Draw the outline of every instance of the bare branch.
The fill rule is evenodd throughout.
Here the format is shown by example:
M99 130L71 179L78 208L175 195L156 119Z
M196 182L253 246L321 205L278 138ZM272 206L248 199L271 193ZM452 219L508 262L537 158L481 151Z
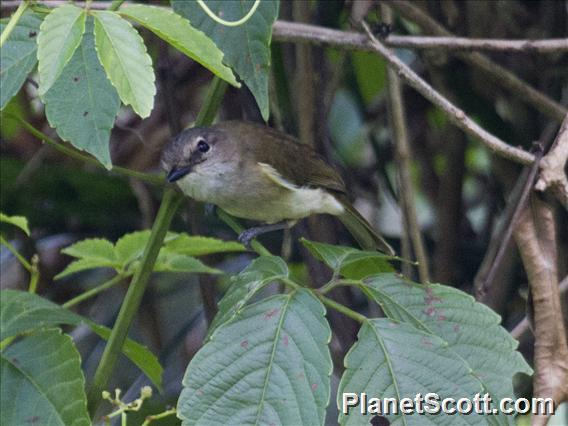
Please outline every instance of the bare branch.
M525 333L530 329L530 323L528 317L525 316L511 331L510 333L515 339L519 340L523 335ZM568 290L568 275L559 283L559 289L560 295L564 295Z
M405 225L408 229L409 235L418 264L419 279L422 283L426 283L430 281L428 266L428 261L423 239L418 222L417 217L416 209L413 197L414 193L410 174L411 162L406 123L404 102L402 95L402 85L399 78L393 69L389 67L387 75L391 124L393 131L393 139L395 147L395 154L397 158L400 189L401 209L402 214ZM387 14L383 14L386 21L389 21L390 10L384 8Z
M469 64L474 66L482 71L488 76L515 95L529 103L540 112L557 121L562 121L568 112L566 108L539 91L535 89L506 69L492 61L482 54L477 52L456 52L457 56ZM438 36L451 37L455 35L449 31L428 15L419 8L407 1L399 0L384 0L386 3L394 8L405 17L415 22L425 30Z
M534 155L521 149L510 146L478 125L465 114L463 110L459 109L422 79L396 56L393 52L384 46L371 32L367 24L363 22L362 24L370 39L370 44L376 52L386 59L390 66L394 68L397 72L406 82L434 104L447 113L449 119L457 126L468 134L478 139L493 152L503 157L525 165L531 164L535 159Z
M468 51L475 50L502 51L518 53L545 53L564 52L568 51L568 39L520 40L481 39L454 37L407 36L390 35L384 42L386 46L398 48L433 49L440 49L454 51ZM293 22L279 20L274 23L273 30L273 38L278 41L320 43L337 47L371 51L366 35L355 32L348 32Z
M533 193L531 204L526 207L519 218L518 224L514 231L514 236L528 277L533 304L534 318L535 351L534 360L535 368L534 397L551 397L557 405L568 398L568 349L565 326L561 308L558 278L556 236L554 210L551 205L541 200ZM532 425L545 425L548 418L542 414L532 418Z
M566 175L565 168L568 158L568 115L566 115L555 141L551 149L543 158L540 164L540 176L534 188L539 191L551 190L562 204L568 211L568 180Z

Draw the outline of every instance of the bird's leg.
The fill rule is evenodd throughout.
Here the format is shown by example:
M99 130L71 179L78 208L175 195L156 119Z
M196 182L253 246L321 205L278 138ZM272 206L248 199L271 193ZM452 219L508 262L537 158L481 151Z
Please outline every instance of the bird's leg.
M250 245L251 241L260 235L273 231L286 229L291 227L295 222L286 221L282 221L277 223L255 227L250 228L243 231L238 237L238 241L250 250Z

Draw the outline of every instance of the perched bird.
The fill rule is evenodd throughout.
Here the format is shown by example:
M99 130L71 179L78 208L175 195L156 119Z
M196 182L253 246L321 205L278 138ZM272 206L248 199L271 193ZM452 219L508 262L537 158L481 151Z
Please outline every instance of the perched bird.
M245 230L238 239L247 246L253 238L262 233L291 226L298 220L314 214L330 214L338 217L347 228L363 249L372 250L376 249L389 254L395 254L390 246L357 211L348 200L346 187L341 177L325 160L310 147L283 133L264 126L238 121L227 121L208 127L200 127L184 130L164 149L161 161L169 182L177 184L183 193L199 201L215 204L233 216L262 222L268 225Z

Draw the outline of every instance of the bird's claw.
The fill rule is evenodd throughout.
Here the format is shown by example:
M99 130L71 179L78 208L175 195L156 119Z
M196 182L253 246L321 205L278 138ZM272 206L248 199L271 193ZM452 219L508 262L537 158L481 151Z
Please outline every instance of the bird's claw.
M240 233L237 239L241 244L245 246L247 250L252 250L251 244L252 240L256 237L256 233L254 229L247 229Z

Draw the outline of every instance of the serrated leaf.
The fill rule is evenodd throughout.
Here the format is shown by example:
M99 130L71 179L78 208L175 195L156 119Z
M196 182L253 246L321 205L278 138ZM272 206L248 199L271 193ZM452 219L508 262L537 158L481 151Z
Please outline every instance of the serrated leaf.
M217 47L213 41L202 32L192 27L190 23L179 15L170 10L141 4L125 6L119 10L120 14L134 20L148 29L183 53L196 61L224 80L236 87L240 87L231 70L223 64L223 53Z
M221 274L224 273L217 269L209 267L201 262L201 261L193 257L180 254L168 252L167 250L162 249L159 254L154 267L154 272L168 272L191 273L198 273Z
M115 264L118 264L113 245L110 241L98 238L91 239L85 239L63 249L61 253L78 258L97 260L103 262L107 262Z
M325 418L325 408L329 402L332 365L328 345L332 334L324 317L325 308L309 291L301 289L285 295L277 295L249 306L241 311L230 321L219 327L210 340L194 357L188 366L183 382L184 387L178 402L178 413L183 425L204 424L246 424L323 425Z
M266 285L283 278L287 278L289 274L286 263L280 258L275 256L261 256L255 260L236 276L232 277L231 284L226 293L219 303L218 307L218 311L210 326L205 341L209 340L213 332L221 325L229 321L251 300L254 295Z
M436 336L426 333L407 324L399 324L387 319L366 320L359 331L357 343L351 348L344 361L346 369L341 379L338 391L338 407L342 407L342 394L347 393L366 393L368 397L385 398L396 398L397 402L404 398L414 399L417 394L437 393L442 399L449 397L458 399L462 397L473 398L476 393L482 393L481 385L458 355L447 350L445 342ZM471 415L445 415L441 413L436 415L428 414L418 414L410 415L402 414L385 416L390 420L390 424L417 425L431 424L442 425L478 425L483 423L479 416ZM370 421L377 413L365 415L361 414L361 407L351 408L348 415L340 413L338 422L343 425L368 425Z
M26 235L30 236L30 232L28 224L27 218L26 218L22 216L12 216L4 215L6 214L0 212L0 222L8 223L21 229Z
M39 77L39 93L42 97L51 87L59 77L65 66L71 58L79 45L85 29L85 25L86 15L84 10L73 5L67 4L56 8L46 17L41 25L39 35L37 40L38 46L37 52Z
M232 67L254 95L264 119L268 121L269 113L268 88L268 75L270 63L270 46L272 31L272 26L278 15L279 1L262 1L253 15L246 23L236 27L228 27L217 23L206 14L197 2L191 2L183 0L172 0L171 4L175 12L188 19L193 26L208 35L225 54L224 63ZM205 2L212 12L228 21L236 21L245 16L254 4L254 0L232 1L217 1L210 0Z
M31 293L11 290L2 290L0 300L0 341L10 337L55 327L62 324L77 326L83 324L87 325L98 335L106 340L110 335L110 330L76 314L48 300ZM128 338L127 338L121 350L160 390L161 386L162 367L154 354L145 347Z
M150 230L145 230L126 234L117 241L114 249L117 260L124 266L136 260L142 256L145 247L148 241L150 234Z
M406 322L414 327L437 336L444 340L448 346L448 351L462 358L482 384L484 388L494 399L514 396L512 381L514 375L519 372L531 375L532 371L520 353L516 351L518 343L500 324L500 317L488 307L475 301L471 296L454 288L437 284L420 285L393 274L380 274L364 280L361 289L379 304L387 316L395 320Z
M145 44L140 36L130 23L123 19L116 13L108 11L97 11L92 13L95 19L94 31L96 48L99 59L104 68L109 79L117 91L124 105L131 105L135 112L142 118L148 117L153 109L154 97L156 93L155 78L151 59L147 52Z
M337 273L347 278L356 279L360 279L370 275L382 272L389 272L394 270L388 260L399 259L376 251L362 251L349 247L320 243L301 238L301 242L311 253L315 257L323 262Z
M246 251L246 248L240 243L233 241L225 241L215 238L199 236L192 236L185 234L180 234L168 242L167 242L165 246L169 251L192 256L199 256L217 253L236 252Z
M66 266L64 270L57 274L53 279L57 280L61 279L75 273L80 272L91 269L100 268L110 268L119 269L119 265L115 262L105 260L95 259L91 259L88 258L84 259L80 259L73 261Z
M60 330L47 330L27 337L13 344L0 353L1 374L2 380L0 403L2 418L2 424L13 425L38 424L48 426L91 425L87 409L87 401L84 388L85 380L81 367L81 359L70 337L61 334Z
M26 11L21 17L14 29L0 50L0 110L4 109L10 99L17 94L27 77L34 67L37 62L37 58L36 54L37 48L36 38L40 30L40 26L42 21L41 16L30 11ZM5 24L3 22L0 26L0 31L4 31Z
M51 126L55 128L62 139L68 141L77 148L88 152L94 156L109 170L112 166L109 147L110 134L117 114L120 108L120 100L115 89L107 78L96 52L93 31L93 18L89 17L86 24L86 29L81 44L63 70L60 76L43 98L46 105L46 116Z

